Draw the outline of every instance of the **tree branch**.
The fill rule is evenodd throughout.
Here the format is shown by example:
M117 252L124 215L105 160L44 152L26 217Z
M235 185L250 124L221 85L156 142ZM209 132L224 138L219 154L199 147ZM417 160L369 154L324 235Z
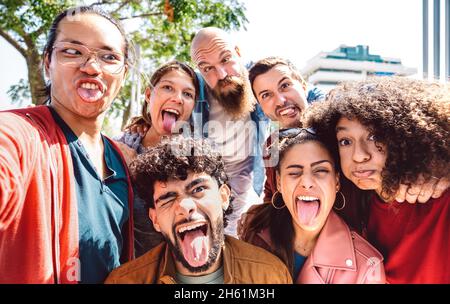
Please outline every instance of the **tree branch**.
M16 41L6 32L2 29L0 27L0 36L1 36L9 43L26 59L27 57L27 50L24 48Z
M112 12L112 15L116 14L119 11L126 5L130 3L133 0L125 0L127 1L123 1L121 5Z
M153 16L163 15L163 13L161 12L157 13L150 13L138 15L136 15L128 17L122 17L118 19L123 20L138 18Z
M113 3L110 1L103 0L105 1L101 1L94 3L90 4L90 6L98 6L107 4L108 5Z

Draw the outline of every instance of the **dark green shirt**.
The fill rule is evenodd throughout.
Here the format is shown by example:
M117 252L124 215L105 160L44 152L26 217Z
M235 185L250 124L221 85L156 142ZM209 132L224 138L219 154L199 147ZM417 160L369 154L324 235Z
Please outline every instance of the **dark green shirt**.
M96 170L81 142L70 128L54 110L50 108L54 118L63 131L69 146L73 163L77 198L79 229L79 253L81 272L81 283L102 283L113 269L119 266L123 245L122 229L129 216L128 201L128 186L126 172L120 156L107 139L102 135L104 146L104 157L109 175L103 180Z

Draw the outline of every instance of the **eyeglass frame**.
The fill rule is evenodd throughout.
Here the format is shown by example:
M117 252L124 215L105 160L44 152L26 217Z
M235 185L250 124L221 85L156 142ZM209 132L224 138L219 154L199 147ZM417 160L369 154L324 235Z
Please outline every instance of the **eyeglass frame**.
M101 68L104 71L111 74L119 74L128 63L128 61L125 54L120 53L115 51L103 49L98 48L88 47L84 45L67 42L59 42L51 48L57 52L59 48L65 49L63 45L66 45L68 50L72 45L75 50L79 51L78 48L85 49L89 52L84 55L85 56L80 56L86 59L78 64L65 63L61 63L59 59L57 54L55 54L56 61L63 66L67 66L80 67L84 65L91 59L93 54L95 55L95 61ZM102 64L103 60L99 59L99 53L104 52L120 56L123 60L119 60L122 64L118 70L114 72L109 71L104 69Z

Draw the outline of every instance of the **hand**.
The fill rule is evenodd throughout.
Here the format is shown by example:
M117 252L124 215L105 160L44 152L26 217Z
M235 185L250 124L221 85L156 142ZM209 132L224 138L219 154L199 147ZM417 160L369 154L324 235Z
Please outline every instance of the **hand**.
M440 178L432 177L426 181L421 174L416 183L409 186L407 185L401 184L397 192L395 197L396 201L400 202L404 202L405 200L409 203L413 204L417 202L422 203L426 203L432 198L439 198L447 190L450 185L450 180L446 177Z
M141 137L145 137L147 131L149 130L150 126L143 118L138 118L127 127L126 127L125 131L127 131L131 133L138 133Z
M129 166L132 161L137 157L137 152L133 149L129 147L125 144L120 142L116 142L116 143L121 151L125 159L127 166Z

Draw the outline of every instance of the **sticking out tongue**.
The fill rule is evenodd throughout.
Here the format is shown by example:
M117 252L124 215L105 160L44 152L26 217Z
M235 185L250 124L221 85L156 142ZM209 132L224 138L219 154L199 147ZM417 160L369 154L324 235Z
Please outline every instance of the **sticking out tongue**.
M172 129L172 126L175 124L176 120L176 115L172 113L168 112L163 112L163 128L167 133L171 133Z
M96 89L88 89L79 87L77 90L79 96L84 100L89 102L93 102L96 101L101 98L103 94L100 90Z
M299 222L303 225L312 225L314 220L318 213L319 209L319 201L317 201L305 202L301 200L297 200L297 213Z
M192 231L186 232L184 239L182 242L182 249L184 257L189 264L194 267L198 267L204 265L207 261L208 256L209 254L210 246L208 237L204 235L203 231L201 229L197 229Z

